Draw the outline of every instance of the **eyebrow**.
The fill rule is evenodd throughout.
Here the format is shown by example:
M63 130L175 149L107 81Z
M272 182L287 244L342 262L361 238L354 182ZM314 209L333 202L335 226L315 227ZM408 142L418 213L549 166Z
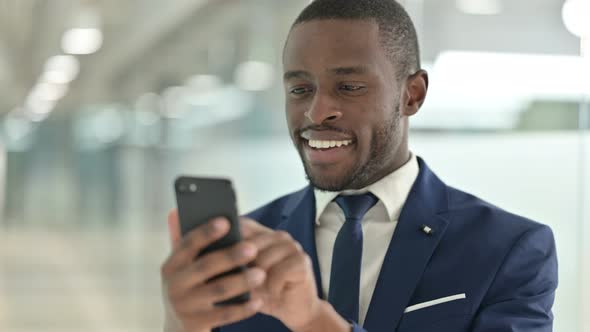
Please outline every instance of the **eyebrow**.
M326 70L333 75L339 76L356 75L365 74L369 71L367 67L361 66L353 66L349 67L337 67ZM284 73L283 78L285 81L298 78L305 79L311 79L312 75L308 72L301 70L294 70L292 71L288 71Z
M301 70L295 70L293 71L288 71L284 73L283 78L285 81L298 78L305 79L311 79L311 74L305 71Z
M329 72L335 75L341 76L359 74L365 74L368 72L368 68L363 66L354 66L350 67L339 67L331 69L329 69Z

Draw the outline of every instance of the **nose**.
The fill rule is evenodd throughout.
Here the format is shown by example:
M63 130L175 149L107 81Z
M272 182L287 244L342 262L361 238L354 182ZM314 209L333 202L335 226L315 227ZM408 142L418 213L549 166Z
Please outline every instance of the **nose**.
M305 113L306 118L310 121L315 125L318 125L335 122L340 119L343 115L333 97L327 94L323 94L318 91L315 95L309 109Z

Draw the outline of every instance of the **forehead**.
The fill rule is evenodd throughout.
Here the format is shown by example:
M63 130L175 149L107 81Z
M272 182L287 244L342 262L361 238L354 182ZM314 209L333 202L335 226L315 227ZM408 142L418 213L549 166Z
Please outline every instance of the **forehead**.
M309 70L352 65L356 66L361 65L369 67L378 67L389 63L380 42L378 25L375 21L367 20L316 20L296 25L290 33L285 46L283 61L285 70L305 68Z

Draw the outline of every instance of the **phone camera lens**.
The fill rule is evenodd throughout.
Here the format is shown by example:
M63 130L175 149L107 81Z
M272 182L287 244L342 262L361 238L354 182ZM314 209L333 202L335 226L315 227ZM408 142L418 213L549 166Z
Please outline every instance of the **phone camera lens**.
M179 184L178 188L179 192L186 192L187 190L187 185L185 184Z
M197 190L197 185L193 183L189 185L189 191L192 192L196 192Z

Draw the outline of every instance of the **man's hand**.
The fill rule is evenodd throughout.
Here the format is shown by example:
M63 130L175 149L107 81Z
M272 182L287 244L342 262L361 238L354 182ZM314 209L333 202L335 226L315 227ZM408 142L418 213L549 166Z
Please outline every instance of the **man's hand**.
M258 254L255 260L255 266L263 269L266 273L266 280L263 285L255 290L254 295L264 300L260 312L273 316L281 321L293 331L297 331L309 323L319 311L321 301L317 294L316 285L310 258L304 251L299 243L292 238L289 234L283 231L274 231L259 224L252 220L241 218L241 224L243 236L246 241L253 244L257 249Z
M229 230L229 221L222 219L214 220L207 224L194 230L181 239L177 213L173 211L169 216L169 228L173 246L172 252L161 268L164 298L166 309L166 332L199 332L210 331L212 328L242 320L255 314L261 308L262 300L253 296L250 301L245 304L215 307L214 303L227 299L252 290L263 283L266 275L261 268L251 268L243 272L224 277L208 283L206 281L219 274L247 264L255 259L258 249L250 243L243 242L226 249L213 252L195 259L199 252L215 241L223 237Z
M244 239L256 246L258 254L254 262L256 267L263 269L266 273L266 281L254 291L254 296L264 300L260 312L273 316L278 319L292 331L350 331L350 325L336 313L332 306L318 297L315 279L311 260L299 243L286 232L282 231L274 231L261 225L253 220L241 218L241 228Z
M166 316L167 332L192 332L209 331L213 328L245 319L259 312L275 317L293 331L349 331L350 327L335 311L329 304L318 297L311 261L298 242L285 232L271 230L250 219L241 218L242 242L230 248L214 252L195 259L199 251L226 234L229 229L229 222L223 219L215 220L205 226L197 228L182 239L177 214L173 211L169 217L169 227L173 245L173 252L162 267L162 276L164 284L164 297L167 311ZM247 304L232 306L213 307L213 303L241 294L247 291L251 291L251 300ZM210 278L221 273L252 262L253 266L243 273L222 278L209 283L204 283Z

